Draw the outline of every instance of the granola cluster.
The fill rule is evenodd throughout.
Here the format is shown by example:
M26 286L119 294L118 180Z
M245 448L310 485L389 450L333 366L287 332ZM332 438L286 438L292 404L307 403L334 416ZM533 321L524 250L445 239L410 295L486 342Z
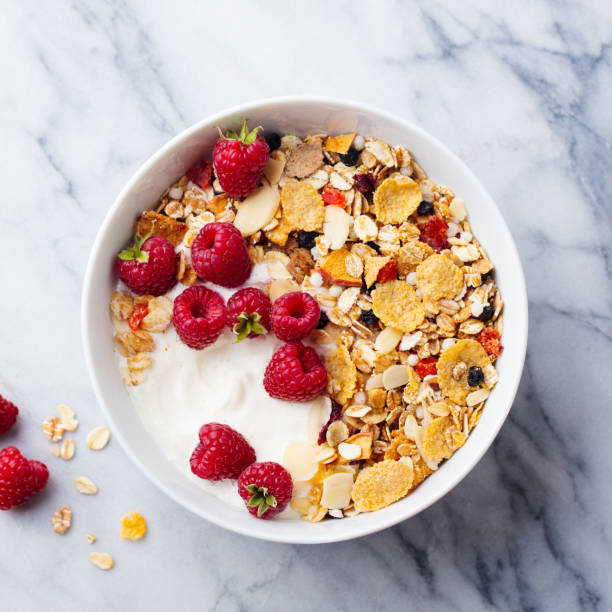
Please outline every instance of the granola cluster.
M446 187L434 184L407 149L357 134L336 135L312 134L302 139L290 134L282 137L280 147L271 153L261 186L242 200L225 195L216 179L203 190L183 176L162 195L156 210L143 213L136 230L165 236L176 246L180 256L179 281L188 286L197 280L190 262L189 249L201 227L213 221L232 222L243 233L253 262L267 265L269 279L268 292L272 301L288 292L301 290L315 297L325 315L310 339L323 358L329 375L328 393L341 407L336 419L321 409L325 433L315 446L294 445L288 459L304 477L297 480L291 505L305 520L318 521L328 516L339 518L382 508L405 496L462 446L478 421L489 393L497 381L495 362L502 350L500 342L503 303L495 282L493 265L472 233L464 202ZM150 361L154 333L163 332L171 323L171 301L166 298L132 297L124 293L114 293L111 306L119 351L127 360L124 376L127 384L139 384ZM136 305L144 300L149 312L136 332L126 325Z

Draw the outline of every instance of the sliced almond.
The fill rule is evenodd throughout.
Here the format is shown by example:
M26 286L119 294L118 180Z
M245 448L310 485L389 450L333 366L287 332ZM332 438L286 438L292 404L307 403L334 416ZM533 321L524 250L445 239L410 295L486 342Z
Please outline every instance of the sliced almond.
M375 240L378 234L378 228L376 222L369 215L360 215L354 219L354 230L357 237L363 242Z
M74 418L75 414L66 404L62 404L58 406L58 413L60 417L62 427L67 431L74 432L78 427L78 421Z
M460 221L464 220L467 214L465 204L463 199L459 198L454 198L451 203L449 207L450 211L452 215L456 220Z
M342 248L348 238L352 217L338 206L332 205L325 206L325 219L323 227L324 236L329 240L331 249L334 250Z
M291 444L286 447L283 460L283 466L289 471L294 481L306 481L311 479L318 471L319 465L316 459L317 450L313 444L305 441L299 441Z
M366 383L365 388L366 391L383 387L382 373L380 373L370 377Z
M386 354L394 350L400 341L403 335L403 332L392 327L386 327L377 337L374 344L375 350L381 354Z
M86 441L87 447L91 450L102 450L108 443L110 439L110 431L105 426L101 426L96 428L89 432L87 436Z
M388 367L383 373L383 385L385 389L390 390L405 385L411 380L406 366L401 364L396 364Z
M320 446L320 448L316 455L316 459L318 463L322 463L324 464L336 458L336 450L326 444Z
M345 414L348 416L356 418L360 418L364 416L371 411L371 407L366 405L353 405L346 409Z
M250 236L269 223L274 217L278 209L280 202L280 193L276 185L264 186L254 190L241 204L234 220L234 224L241 232L243 236Z
M372 450L372 446L373 438L372 434L367 432L361 432L349 437L345 442L345 443L353 445L358 445L361 449L361 454L359 459L366 459L370 458Z
M271 185L276 185L279 181L284 169L285 165L285 160L281 159L275 159L270 157L264 168L263 173L265 177Z
M342 421L336 421L331 423L327 429L326 436L326 441L330 447L335 447L341 442L348 438L349 432L347 425Z
M98 492L98 488L96 484L92 482L89 478L85 477L79 477L75 479L75 485L79 493L86 495L94 495Z
M337 473L328 477L323 481L323 485L321 499L321 505L326 508L331 509L342 509L350 503L352 486L353 486L353 475L346 473Z
M338 445L338 451L341 457L346 460L351 461L359 459L361 453L361 449L360 445L343 442Z
M467 394L466 400L467 406L474 406L484 401L489 397L490 391L484 388L482 388Z
M268 290L270 299L273 302L284 294L300 290L299 286L296 282L291 279L277 279L272 282L269 286Z
M91 563L100 569L104 570L108 570L112 569L114 565L114 561L112 556L106 553L95 552L90 554L90 559Z

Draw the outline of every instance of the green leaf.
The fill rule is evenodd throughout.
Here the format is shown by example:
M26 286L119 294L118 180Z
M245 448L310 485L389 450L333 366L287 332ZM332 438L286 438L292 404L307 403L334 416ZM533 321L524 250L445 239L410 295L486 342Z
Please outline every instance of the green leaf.
M146 263L149 258L148 253L142 250L141 248L144 242L152 235L150 231L146 236L142 237L137 234L134 237L134 241L133 245L122 250L118 255L119 259L126 261L131 261L135 260L142 263Z
M277 507L277 502L274 496L268 492L268 487L258 487L256 484L246 485L246 488L252 495L248 502L248 506L253 508L258 507L257 516L260 517L271 507Z
M262 334L266 334L267 330L258 322L262 319L258 312L251 313L243 312L237 316L237 321L233 327L233 332L237 335L236 343L238 343L245 339L251 333Z

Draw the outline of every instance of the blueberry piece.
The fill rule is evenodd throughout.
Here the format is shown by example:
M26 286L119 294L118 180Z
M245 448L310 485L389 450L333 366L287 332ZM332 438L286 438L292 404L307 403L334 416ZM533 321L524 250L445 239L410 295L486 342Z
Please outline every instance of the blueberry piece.
M483 372L481 368L477 366L471 366L468 373L468 385L471 387L476 387L480 385L484 380L484 376Z
M281 137L276 133L271 133L269 134L265 134L264 137L269 147L270 152L278 149L281 145Z
M358 160L359 156L359 151L352 147L351 146L346 154L339 154L340 159L345 166L350 167L355 166Z
M311 249L315 247L315 239L319 234L315 231L306 231L300 230L297 236L298 245L301 248Z
M490 271L484 274L481 274L481 279L483 283L493 279L494 270L490 270Z
M492 317L494 313L494 309L491 305L486 305L483 309L481 314L477 317L476 318L484 322L489 321Z
M329 321L328 317L324 311L321 311L319 320L317 324L316 329L322 329L326 326Z
M366 310L361 312L360 318L363 323L367 325L372 325L377 323L379 319L378 318L373 312L373 310Z
M381 253L381 250L379 246L376 242L372 241L368 241L366 244L373 249L379 254Z
M419 205L417 209L417 214L421 216L426 215L433 213L434 209L433 203L424 201L422 201Z

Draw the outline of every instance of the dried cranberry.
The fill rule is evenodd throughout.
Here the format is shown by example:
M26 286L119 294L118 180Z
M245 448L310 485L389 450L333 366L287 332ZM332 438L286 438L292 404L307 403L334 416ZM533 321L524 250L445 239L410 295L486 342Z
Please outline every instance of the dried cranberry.
M363 174L357 174L353 177L357 188L362 194L367 195L372 193L375 189L376 184L374 177L371 173L365 173Z
M437 374L437 363L438 359L434 357L430 357L419 362L415 367L416 372L422 379L429 375L433 375Z
M330 416L326 424L321 428L318 439L318 445L323 444L326 440L326 434L329 427L332 423L340 419L342 410L342 406L338 402L331 398L332 407L331 411Z
M322 192L322 198L325 204L330 205L334 205L339 207L344 208L346 203L346 199L343 193L339 190L335 188L330 185L326 185Z
M435 215L432 215L425 226L422 230L420 236L420 240L432 247L435 251L439 252L444 249L449 248L449 244L447 238L448 225L439 217Z

